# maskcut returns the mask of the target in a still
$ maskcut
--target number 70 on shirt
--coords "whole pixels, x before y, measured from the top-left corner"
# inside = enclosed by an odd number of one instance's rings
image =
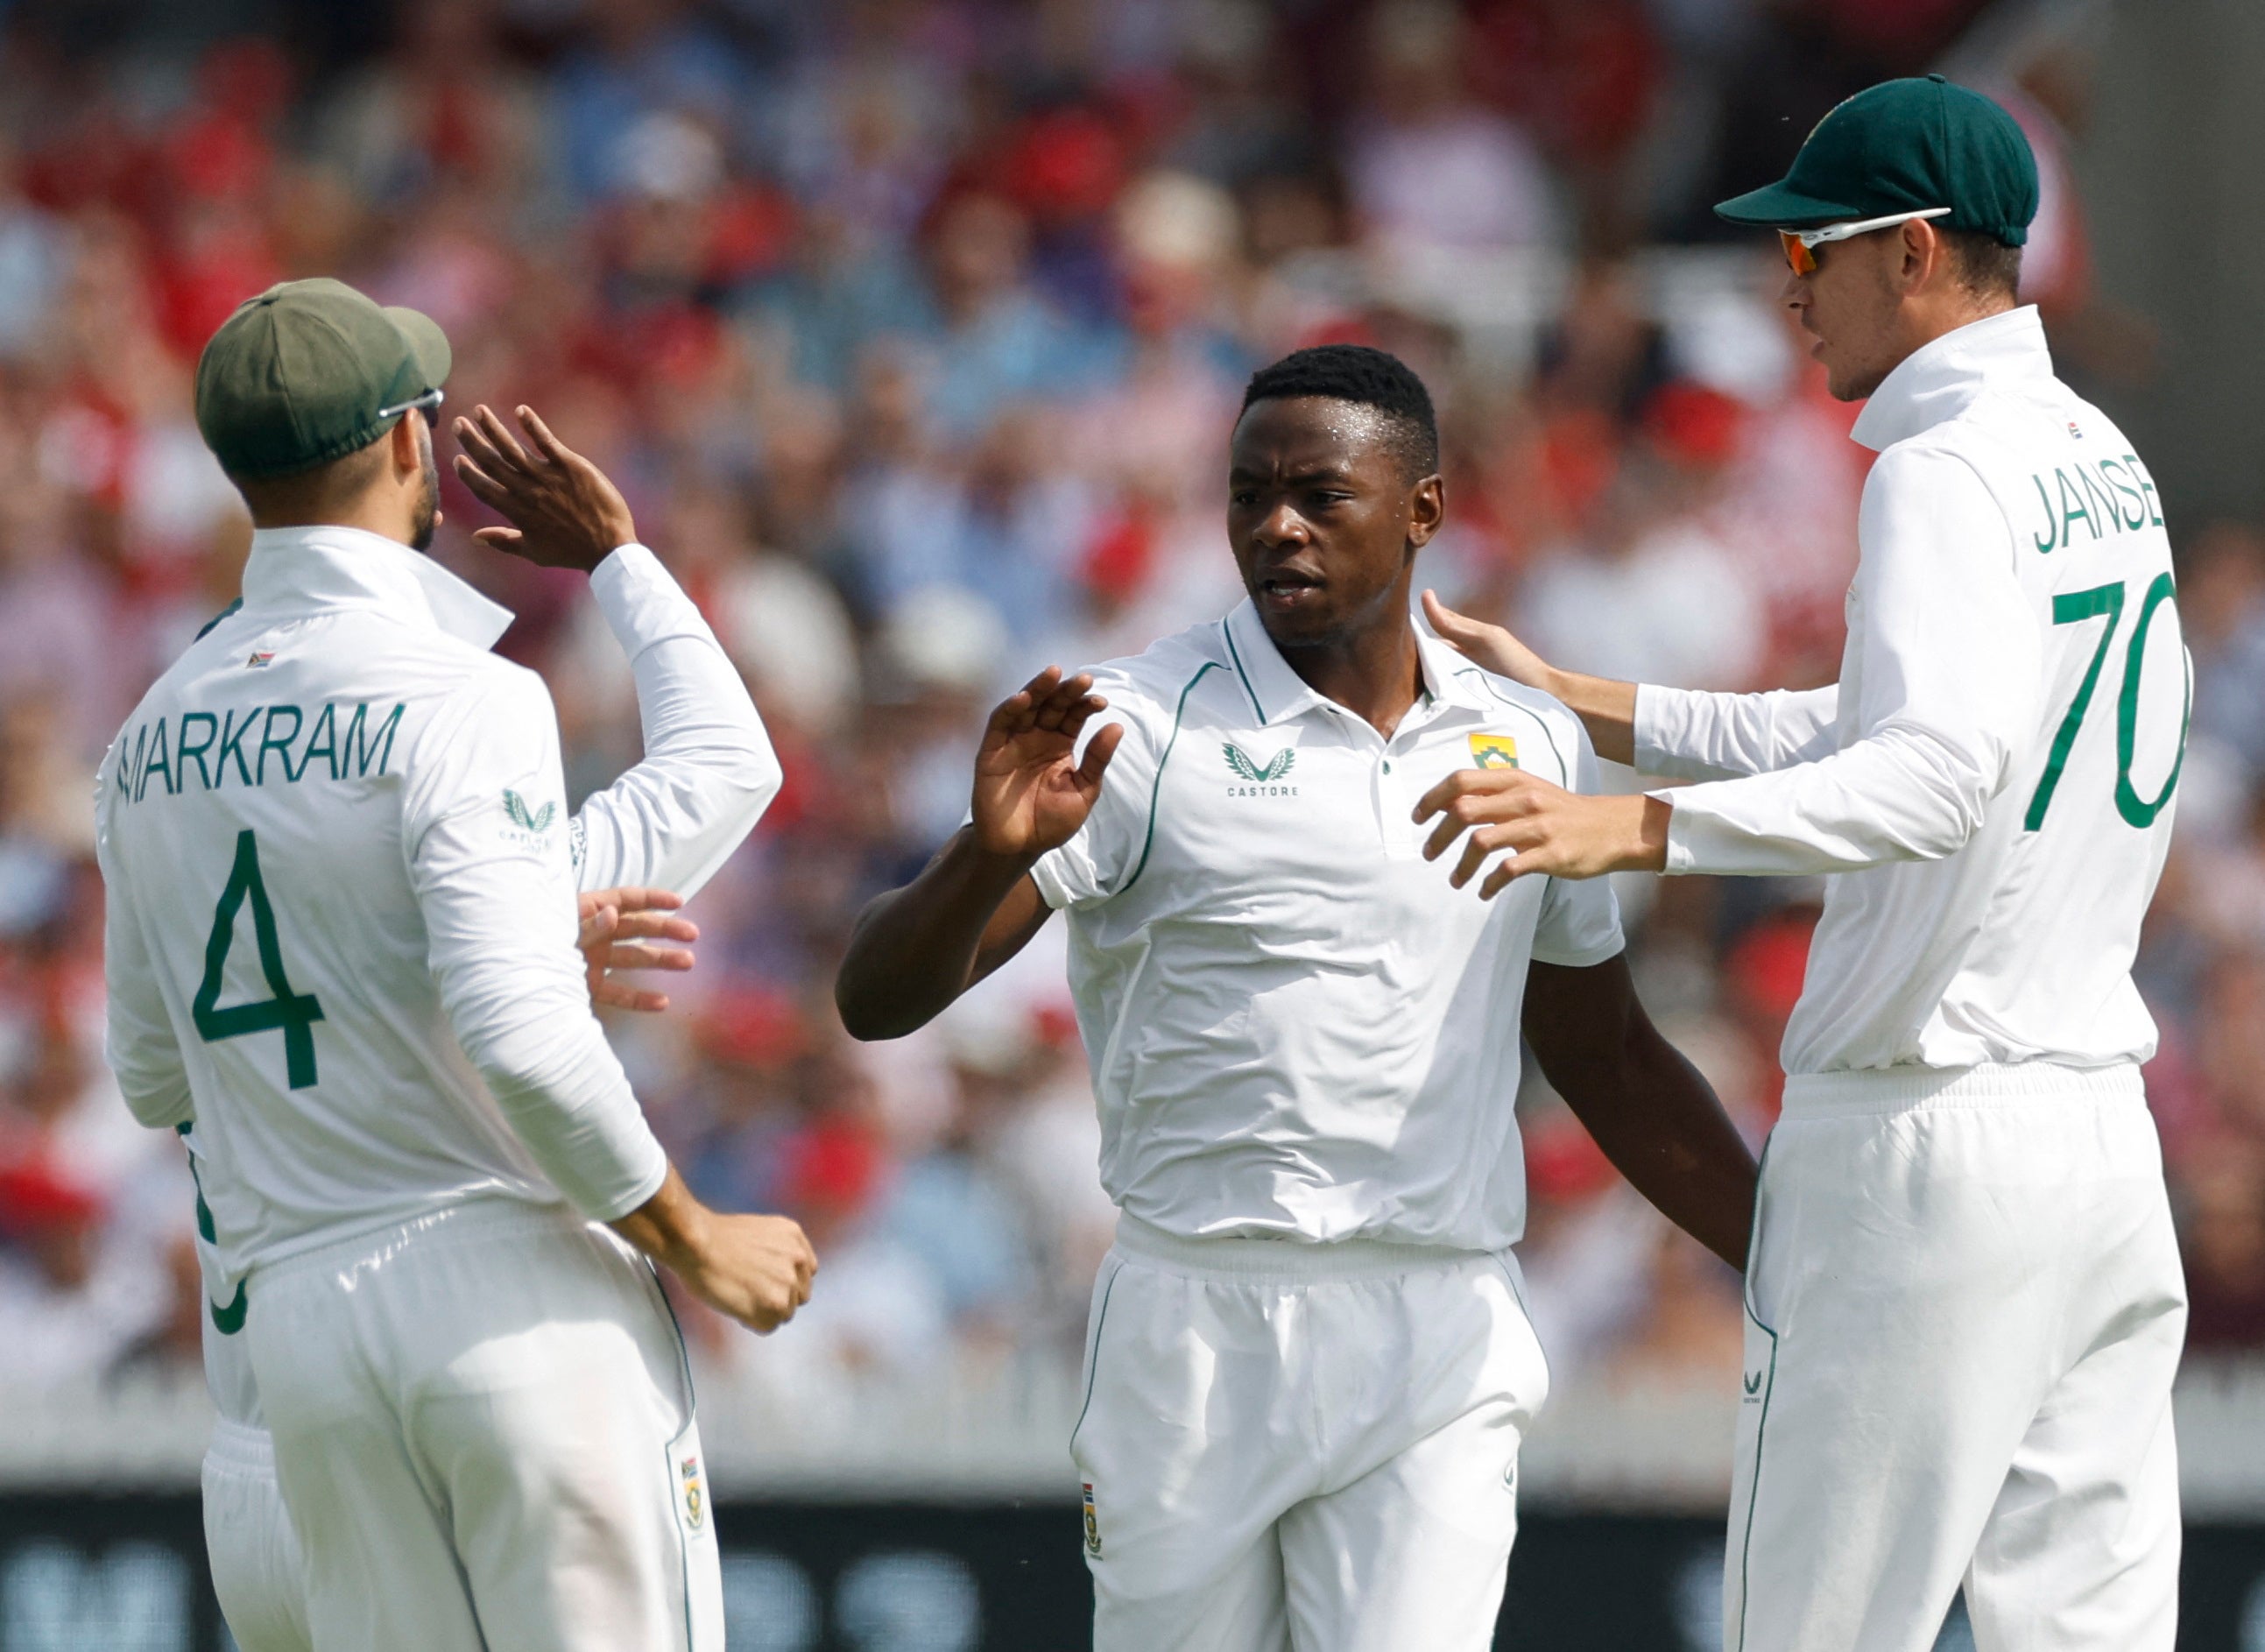
[[[2138,733],[2140,682],[2149,631],[2158,608],[2169,603],[2176,615],[2173,577],[2167,572],[2158,575],[2145,593],[2124,654],[2123,677],[2116,704],[2117,777],[2115,794],[2118,812],[2135,829],[2151,826],[2174,791],[2182,764],[2192,709],[2192,688],[2189,671],[2176,752],[2161,790],[2152,799],[2142,798],[2132,781],[2132,768]],[[2051,804],[2119,627],[2125,600],[2125,584],[2118,582],[2054,596],[2052,622],[2057,627],[2105,618],[2098,644],[2050,748],[2047,763],[2030,799],[2024,819],[2025,831],[2039,830]]]

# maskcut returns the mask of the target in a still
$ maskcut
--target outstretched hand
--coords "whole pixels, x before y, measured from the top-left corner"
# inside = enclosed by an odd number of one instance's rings
[[[691,970],[696,959],[688,944],[698,939],[698,929],[690,921],[670,915],[683,904],[681,897],[668,891],[635,886],[623,886],[579,896],[579,947],[585,956],[587,983],[594,1005],[649,1013],[666,1011],[670,1002],[665,993],[630,986],[610,978],[612,970],[652,969],[679,972]]]
[[[1421,596],[1425,617],[1439,637],[1482,668],[1531,688],[1554,693],[1557,673],[1504,628],[1470,618],[1446,606],[1431,590],[1426,589]]]
[[[1096,732],[1080,762],[1074,755],[1076,742],[1088,720],[1108,702],[1090,693],[1093,679],[1084,673],[1065,680],[1059,667],[1049,666],[993,711],[978,750],[972,797],[973,830],[979,848],[994,855],[1032,860],[1068,841],[1081,828],[1098,797],[1103,773],[1123,735],[1122,724],[1109,724]]]
[[[594,571],[615,549],[637,538],[629,506],[611,481],[591,462],[564,447],[530,407],[520,405],[514,414],[528,440],[523,445],[492,410],[483,404],[452,426],[462,451],[454,459],[455,472],[474,495],[512,525],[477,529],[474,539],[543,566]]]
[[[1458,889],[1468,884],[1492,855],[1508,851],[1479,887],[1481,899],[1491,899],[1517,877],[1535,873],[1579,880],[1620,870],[1664,870],[1670,806],[1649,796],[1598,796],[1572,792],[1522,770],[1469,768],[1453,773],[1426,792],[1412,813],[1417,825],[1439,817],[1423,849],[1425,859],[1438,860],[1461,839],[1462,853],[1449,873],[1450,883]]]

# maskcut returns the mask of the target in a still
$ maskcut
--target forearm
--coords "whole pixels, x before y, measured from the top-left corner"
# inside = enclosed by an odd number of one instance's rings
[[[1001,908],[1025,882],[1035,858],[993,855],[978,848],[972,828],[963,827],[911,884],[877,898],[860,913],[837,978],[834,996],[846,1029],[859,1040],[892,1039],[918,1029],[946,1008],[977,979],[978,955]]]
[[[1638,690],[1635,717],[1635,766],[1647,775],[1681,780],[1712,781],[1774,771],[1827,756],[1837,746],[1839,695],[1837,685],[1810,690],[1735,694],[1681,689],[1646,684]]]
[[[1635,732],[1638,690],[1637,684],[1557,669],[1552,671],[1545,689],[1579,717],[1599,756],[1624,764],[1635,763]]]
[[[681,1274],[693,1273],[706,1249],[709,1228],[714,1216],[693,1194],[679,1172],[671,1165],[658,1191],[636,1209],[608,1224],[617,1234],[654,1261]]]

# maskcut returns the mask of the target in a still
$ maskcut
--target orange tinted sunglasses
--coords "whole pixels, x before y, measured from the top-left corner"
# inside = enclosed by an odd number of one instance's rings
[[[1812,249],[1823,244],[1839,241],[1911,221],[1930,219],[1948,215],[1953,208],[1946,207],[1916,210],[1804,230],[1779,229],[1786,261],[1796,275],[1811,274],[1818,266]]]

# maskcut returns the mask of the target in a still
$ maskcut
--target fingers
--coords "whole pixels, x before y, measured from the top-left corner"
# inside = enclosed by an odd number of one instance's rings
[[[1058,682],[1054,688],[1033,706],[1033,726],[1051,731],[1074,733],[1085,717],[1106,702],[1089,694],[1093,679],[1082,673]]]
[[[455,473],[467,488],[484,504],[501,513],[507,513],[507,509],[516,502],[516,496],[464,454],[458,454],[452,462]]]
[[[993,710],[987,724],[988,731],[1003,735],[1020,732],[1031,727],[1034,708],[1051,694],[1060,680],[1060,667],[1049,666]]]
[[[1537,848],[1510,858],[1499,863],[1478,891],[1481,899],[1492,900],[1518,877],[1548,871],[1542,855]]]
[[[494,478],[501,480],[521,473],[525,468],[515,461],[513,452],[507,452],[496,440],[490,430],[477,420],[476,414],[486,412],[484,408],[475,409],[475,416],[458,417],[452,427],[464,455]]]
[[[1438,598],[1435,592],[1428,588],[1422,593],[1422,604],[1427,620],[1441,638],[1461,651],[1466,640],[1474,639],[1486,629],[1481,622],[1474,621],[1448,607]]]
[[[579,457],[561,443],[531,407],[523,404],[514,408],[515,416],[539,451],[554,463],[567,464]]]
[[[1082,786],[1089,791],[1096,791],[1104,773],[1125,733],[1125,724],[1112,724],[1102,728],[1089,744],[1078,770],[1078,777]]]
[[[524,536],[518,528],[503,527],[489,527],[475,530],[472,536],[477,542],[499,550],[515,552],[520,550]]]
[[[472,418],[488,445],[506,458],[506,468],[528,472],[535,468],[534,462],[506,425],[488,405],[483,404],[474,407]]]
[[[610,906],[625,913],[676,910],[683,906],[683,896],[659,887],[623,885],[581,894],[579,899],[586,910],[601,906]]]
[[[604,966],[608,970],[659,970],[674,972],[686,972],[695,966],[696,954],[681,947],[660,946],[643,941],[623,941],[616,939],[604,953]]]
[[[617,910],[608,905],[600,904],[594,906],[586,906],[582,908],[578,944],[586,953],[608,942],[614,936],[619,923],[620,915]]]
[[[1437,814],[1450,813],[1460,804],[1464,810],[1460,818],[1466,823],[1504,818],[1499,805],[1468,802],[1471,799],[1493,799],[1523,795],[1531,789],[1533,778],[1519,770],[1469,768],[1455,771],[1428,790],[1418,801],[1411,817],[1418,825]]]

